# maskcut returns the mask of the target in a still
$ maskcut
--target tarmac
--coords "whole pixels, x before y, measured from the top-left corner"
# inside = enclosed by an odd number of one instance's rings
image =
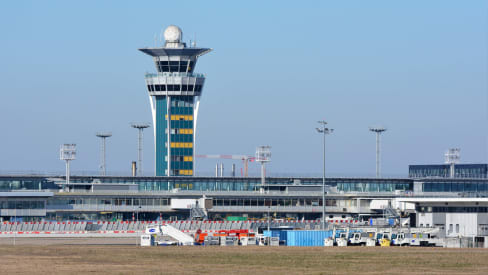
[[[16,245],[21,246],[30,245],[28,246],[37,245],[43,246],[50,245],[130,245],[139,246],[139,237],[106,237],[100,236],[98,237],[41,237],[5,238],[0,238],[0,246],[7,245]]]

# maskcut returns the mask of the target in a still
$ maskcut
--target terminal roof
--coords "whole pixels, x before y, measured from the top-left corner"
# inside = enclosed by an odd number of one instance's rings
[[[0,197],[51,197],[53,196],[53,192],[45,191],[14,191],[12,192],[0,192]]]

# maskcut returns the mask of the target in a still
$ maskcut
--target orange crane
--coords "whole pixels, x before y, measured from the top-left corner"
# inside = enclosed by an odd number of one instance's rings
[[[253,162],[255,161],[255,157],[251,156],[241,155],[195,155],[196,158],[201,158],[220,159],[230,159],[241,160],[243,161],[244,169],[244,177],[248,177],[248,164],[249,162]]]

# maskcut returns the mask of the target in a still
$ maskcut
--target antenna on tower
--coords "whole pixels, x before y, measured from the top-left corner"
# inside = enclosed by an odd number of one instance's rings
[[[193,43],[189,44],[191,45],[191,47],[195,48],[197,44],[196,41],[196,33],[194,33],[194,38]]]
[[[99,132],[95,135],[100,138],[101,138],[102,141],[101,146],[101,156],[100,172],[102,176],[105,176],[106,174],[106,138],[110,137],[113,135],[109,132]]]
[[[460,148],[452,148],[445,152],[445,163],[450,165],[450,178],[454,178],[455,176],[455,164],[458,164],[460,161]]]

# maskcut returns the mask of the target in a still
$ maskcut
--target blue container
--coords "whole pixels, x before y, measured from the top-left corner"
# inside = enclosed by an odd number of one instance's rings
[[[280,237],[281,240],[280,234],[282,234],[280,233],[285,231],[277,230],[273,230],[267,231],[269,230],[264,230],[263,233],[264,236],[267,237]]]
[[[327,238],[332,237],[333,233],[332,231],[323,231],[301,230],[299,231],[286,231],[287,236],[286,237],[287,243],[286,241],[287,246],[324,246],[324,239]]]
[[[395,222],[395,220],[393,219],[389,219],[388,221],[390,226],[394,226]]]
[[[279,236],[280,238],[280,242],[283,241],[285,245],[287,244],[288,234],[287,232],[289,231],[281,231]]]

